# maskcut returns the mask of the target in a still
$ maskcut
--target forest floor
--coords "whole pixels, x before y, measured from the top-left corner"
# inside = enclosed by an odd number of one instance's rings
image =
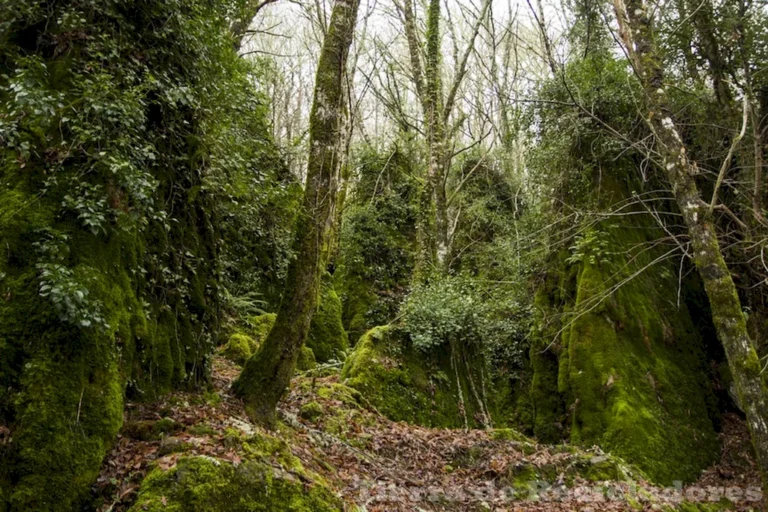
[[[683,489],[654,487],[646,482],[593,482],[567,475],[573,466],[603,463],[608,457],[598,449],[578,450],[562,445],[540,445],[509,430],[433,429],[389,421],[368,406],[360,405],[361,397],[339,382],[338,375],[319,377],[302,376],[294,379],[290,394],[280,405],[281,425],[276,432],[268,433],[249,421],[240,402],[228,389],[241,368],[217,355],[213,368],[213,393],[176,393],[154,403],[127,403],[125,428],[103,465],[93,492],[102,503],[98,512],[118,512],[127,510],[135,499],[143,477],[154,467],[168,469],[182,456],[206,455],[237,465],[247,456],[233,438],[261,435],[282,437],[285,446],[307,471],[295,476],[310,486],[316,478],[337,491],[351,511],[514,511],[667,510],[680,508],[683,495],[709,504],[730,488],[759,487],[759,478],[752,460],[748,434],[742,420],[733,414],[725,416],[721,461],[703,473],[699,482]],[[555,481],[520,487],[513,476],[532,471],[536,474],[556,474]],[[743,500],[732,509],[751,510],[760,505]]]

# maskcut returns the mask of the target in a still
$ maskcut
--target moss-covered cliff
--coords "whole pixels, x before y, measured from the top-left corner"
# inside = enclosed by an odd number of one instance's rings
[[[538,292],[536,304],[540,315],[540,325],[531,348],[533,378],[531,394],[535,415],[535,433],[541,439],[550,442],[569,435],[572,442],[588,446],[597,444],[636,465],[656,481],[667,484],[675,480],[693,480],[719,453],[713,423],[717,415],[705,362],[705,346],[684,302],[678,300],[678,258],[675,262],[664,257],[667,252],[657,247],[658,229],[625,221],[591,228],[572,249],[569,258],[560,257],[560,271],[551,273]]]
[[[318,362],[327,362],[331,360],[342,360],[349,345],[348,336],[342,323],[342,304],[334,288],[333,278],[329,274],[325,274],[322,279],[317,307],[312,318],[305,345],[312,350]]]
[[[237,58],[227,32],[227,3],[190,0],[133,2],[32,0],[0,2],[0,215],[0,425],[10,438],[0,446],[0,510],[74,510],[80,506],[122,422],[124,395],[143,400],[179,387],[204,385],[218,329],[221,263],[220,211],[232,195],[217,183],[266,179],[253,166],[270,148],[261,108],[245,64]]]

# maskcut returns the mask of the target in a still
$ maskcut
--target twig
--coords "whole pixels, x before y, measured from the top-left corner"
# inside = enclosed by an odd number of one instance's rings
[[[726,156],[721,166],[717,180],[714,188],[712,197],[709,208],[710,214],[715,208],[719,189],[729,166],[734,152],[739,143],[746,133],[749,111],[748,95],[745,94],[743,101],[743,121],[740,133],[737,136],[733,141]]]

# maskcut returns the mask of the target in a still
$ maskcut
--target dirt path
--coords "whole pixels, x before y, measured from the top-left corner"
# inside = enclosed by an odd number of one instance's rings
[[[343,497],[350,511],[356,506],[368,512],[425,511],[492,511],[653,510],[678,503],[683,493],[707,502],[730,489],[759,488],[759,479],[750,455],[749,439],[742,421],[733,415],[725,417],[722,461],[705,472],[696,486],[682,490],[657,488],[642,482],[632,485],[625,482],[593,482],[583,478],[591,469],[607,467],[616,472],[613,460],[598,450],[582,451],[563,446],[538,445],[509,430],[490,431],[433,429],[392,422],[359,404],[365,400],[338,382],[338,375],[320,378],[300,377],[294,381],[290,394],[280,407],[284,425],[276,434],[285,439],[291,452],[309,472],[322,478]],[[154,465],[170,468],[181,455],[207,455],[238,464],[245,456],[232,441],[233,431],[247,436],[266,432],[249,422],[239,401],[227,392],[240,369],[218,356],[214,363],[213,381],[215,393],[205,394],[176,393],[153,404],[127,404],[126,429],[105,462],[93,492],[103,500],[99,512],[127,511],[145,474]],[[737,510],[750,510],[754,503],[742,499]]]

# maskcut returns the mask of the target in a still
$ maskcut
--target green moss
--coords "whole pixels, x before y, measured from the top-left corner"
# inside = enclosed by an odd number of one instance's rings
[[[608,455],[596,455],[582,452],[569,448],[565,448],[560,456],[551,458],[548,462],[535,464],[524,459],[508,467],[503,479],[523,497],[537,488],[536,482],[546,482],[549,486],[560,480],[569,487],[577,484],[577,480],[586,480],[592,482],[636,482],[646,478],[642,472],[628,464],[619,458]]]
[[[225,357],[238,364],[243,365],[251,356],[257,345],[254,339],[247,335],[242,333],[233,333],[230,337],[222,352]]]
[[[266,313],[266,314],[250,317],[247,319],[248,333],[253,339],[258,346],[265,340],[274,325],[276,318],[276,314],[272,313]]]
[[[658,234],[653,229],[628,226],[614,226],[603,234],[617,250],[600,261],[584,260],[577,265],[575,297],[558,306],[580,314],[566,314],[567,323],[556,340],[551,332],[532,343],[531,358],[535,374],[532,395],[536,412],[537,435],[543,431],[542,423],[551,424],[552,410],[540,406],[548,403],[547,393],[567,400],[571,441],[587,446],[598,445],[639,467],[654,481],[665,485],[677,480],[692,481],[718,456],[718,446],[710,413],[710,391],[703,362],[702,342],[684,304],[679,308],[669,300],[669,291],[677,288],[674,270],[660,262],[634,277],[612,293],[608,292],[618,275],[622,276],[650,264],[654,256],[652,251],[645,251],[631,262],[619,248],[644,246]],[[551,343],[550,352],[559,355],[557,359],[541,360],[541,346]],[[545,285],[554,296],[560,286],[550,281]],[[556,300],[541,306],[545,311],[554,309]]]
[[[300,417],[309,421],[314,421],[318,418],[324,414],[324,408],[318,403],[314,401],[303,405],[300,410]]]
[[[474,415],[480,410],[470,391],[466,371],[460,369],[458,383],[451,365],[450,354],[443,352],[426,355],[413,349],[403,333],[393,326],[379,326],[368,331],[357,343],[347,359],[341,373],[344,383],[361,394],[365,402],[392,420],[438,427],[464,427],[464,419],[460,409],[459,386],[464,397],[468,424],[474,426],[481,426]],[[477,370],[479,363],[467,365]],[[480,375],[475,375],[476,382],[480,382]]]
[[[198,425],[193,425],[186,430],[191,434],[195,436],[211,436],[216,434],[218,432],[214,428],[209,425],[205,424]]]
[[[560,390],[564,385],[558,371],[562,362],[558,360],[559,349],[557,328],[550,325],[543,317],[551,309],[550,287],[542,287],[537,292],[534,298],[535,311],[538,318],[534,328],[529,355],[533,375],[530,388],[530,396],[534,419],[533,426],[534,434],[541,443],[555,443],[563,437],[564,405]]]
[[[54,218],[51,206],[36,196],[23,194],[21,186],[0,191],[0,209],[10,205],[14,211],[1,211],[0,229],[6,248],[0,256],[0,294],[11,299],[0,303],[0,420],[12,430],[13,444],[2,453],[0,482],[10,482],[11,491],[3,497],[16,510],[65,510],[77,508],[85,498],[123,421],[123,403],[126,384],[135,396],[150,398],[191,380],[186,368],[195,368],[199,375],[205,371],[204,357],[208,346],[187,319],[155,302],[148,307],[140,272],[145,250],[145,236],[128,229],[97,237],[67,219]],[[40,275],[35,263],[52,258],[39,247],[53,239],[65,241],[65,247],[56,255],[96,307],[88,313],[92,321],[98,316],[104,320],[84,327],[61,317],[50,298],[39,295]],[[5,183],[19,177],[0,168],[0,176]]]
[[[322,512],[343,510],[342,502],[328,489],[317,483],[307,485],[291,472],[281,470],[254,460],[247,461],[235,467],[227,462],[207,457],[190,457],[180,459],[176,466],[166,471],[156,469],[148,475],[142,486],[136,503],[130,510],[134,512],[185,512],[191,510],[199,512],[255,512],[259,511]]]
[[[308,371],[316,368],[317,364],[314,353],[312,349],[306,346],[302,346],[297,359],[296,367],[298,371]]]
[[[427,395],[414,386],[414,377],[400,361],[388,353],[393,338],[394,330],[389,326],[381,326],[370,329],[357,343],[354,350],[347,359],[341,374],[347,385],[359,392],[382,413],[393,420],[428,424],[432,421],[431,405]]]
[[[127,436],[134,439],[145,441],[155,440],[160,438],[164,435],[169,434],[179,429],[180,425],[171,418],[164,418],[160,420],[143,420],[126,422],[123,426],[122,431],[123,435]]]
[[[36,272],[17,257],[26,251],[24,245],[17,246],[0,268],[5,277],[0,284],[5,295],[14,299],[0,302],[0,339],[7,349],[0,356],[0,367],[9,369],[2,376],[2,388],[13,391],[13,395],[3,395],[1,411],[13,432],[13,445],[6,456],[0,472],[14,484],[10,500],[15,509],[54,510],[76,506],[95,478],[102,459],[121,425],[125,376],[130,373],[134,350],[133,342],[142,323],[140,306],[128,273],[138,247],[128,234],[105,241],[90,240],[88,251],[77,256],[71,274],[87,283],[91,299],[99,302],[106,328],[81,328],[61,320],[48,300],[39,295]],[[40,237],[22,230],[21,234],[34,240]]]
[[[234,336],[247,337],[250,351],[246,357],[242,357],[245,351],[234,351],[239,355],[238,359],[229,358],[242,365],[258,348],[268,335],[274,325],[276,318],[276,314],[272,313],[268,313],[262,315],[254,316],[247,319],[245,330],[246,334],[241,333],[232,335]],[[316,355],[311,347],[307,339],[307,345],[303,346],[298,356],[296,369],[302,372],[316,368],[317,359]],[[240,341],[237,343],[242,346],[244,343]],[[232,342],[232,338],[230,338],[230,345]]]
[[[317,362],[326,362],[332,360],[343,360],[345,353],[349,346],[347,334],[342,324],[342,307],[341,302],[334,288],[330,274],[326,274],[323,278],[318,305],[311,322],[309,332],[305,344],[312,349]]]
[[[347,385],[339,383],[332,383],[329,385],[324,385],[316,390],[317,395],[322,398],[332,400],[336,400],[346,405],[353,407],[359,407],[361,403],[365,403],[365,399],[359,391]]]

